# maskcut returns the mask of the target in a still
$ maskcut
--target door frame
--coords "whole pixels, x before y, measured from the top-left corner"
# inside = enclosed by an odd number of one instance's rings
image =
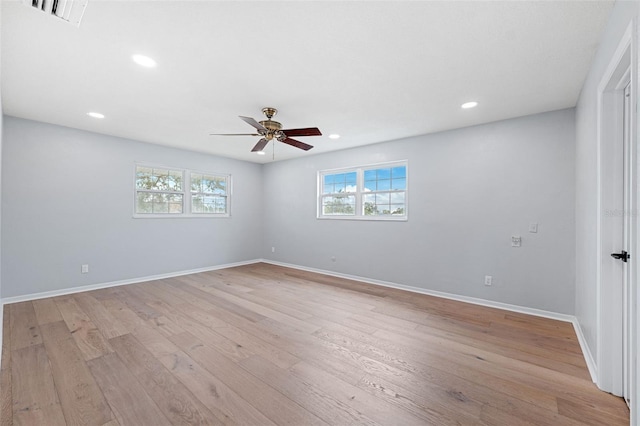
[[[638,237],[636,194],[638,189],[636,164],[637,158],[637,114],[631,114],[631,142],[628,150],[630,169],[626,180],[629,190],[631,211],[618,212],[623,217],[615,218],[616,212],[606,212],[612,202],[611,188],[625,181],[617,181],[613,169],[616,157],[615,146],[611,141],[622,140],[622,103],[625,80],[631,82],[631,104],[633,109],[637,102],[637,85],[638,77],[636,31],[635,17],[627,28],[598,86],[597,119],[597,210],[596,233],[597,244],[596,263],[596,309],[597,313],[596,384],[600,389],[621,396],[623,392],[623,346],[622,307],[625,301],[625,295],[622,286],[607,286],[608,282],[622,278],[608,254],[623,247],[612,247],[616,229],[628,214],[630,263],[628,263],[631,304],[629,315],[630,335],[629,350],[634,361],[637,351],[638,333],[636,310],[637,263],[640,259],[636,249]],[[637,369],[632,361],[630,375],[630,397],[633,405],[631,411],[632,421],[637,413],[638,399],[636,395]]]

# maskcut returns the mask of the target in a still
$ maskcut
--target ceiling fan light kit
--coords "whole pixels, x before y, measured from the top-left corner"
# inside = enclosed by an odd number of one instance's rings
[[[276,108],[270,107],[266,107],[261,110],[267,119],[259,122],[250,117],[240,116],[238,117],[256,129],[258,133],[246,134],[210,134],[218,136],[263,136],[252,149],[251,152],[262,152],[265,146],[273,139],[306,151],[310,150],[313,146],[291,138],[291,136],[320,136],[322,134],[318,128],[282,129],[282,124],[271,119],[278,113]]]

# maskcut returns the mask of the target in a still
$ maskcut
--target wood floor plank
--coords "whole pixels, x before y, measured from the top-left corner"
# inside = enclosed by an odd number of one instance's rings
[[[160,333],[132,311],[123,303],[117,299],[107,299],[102,302],[107,312],[120,322],[120,328],[128,330],[132,334],[146,347],[158,357],[176,352],[178,348]]]
[[[453,374],[469,382],[490,387],[495,390],[508,390],[510,394],[516,396],[524,401],[531,402],[550,409],[556,409],[555,397],[546,395],[535,390],[535,388],[524,386],[516,381],[504,380],[508,375],[500,375],[500,370],[493,374],[491,367],[483,358],[479,358],[472,353],[461,358],[454,352],[438,346],[430,348],[426,345],[420,350],[413,350],[409,347],[404,347],[395,340],[385,340],[362,334],[349,334],[348,330],[342,330],[344,334],[326,331],[316,334],[334,343],[344,345],[361,354],[398,369],[419,375],[425,378],[434,376],[438,382],[445,378],[436,370]],[[451,378],[447,382],[452,383]]]
[[[592,383],[572,324],[568,323],[287,268],[259,263],[4,306],[4,337],[0,378],[1,426],[38,422],[44,407],[59,407],[44,424],[85,424],[110,426],[134,424],[297,425],[419,425],[540,426],[628,425],[629,411],[623,399],[600,391]]]
[[[278,392],[268,385],[256,378],[241,367],[214,350],[197,341],[192,335],[174,335],[171,340],[203,367],[222,381],[230,388],[243,395],[256,408],[275,423],[282,425],[327,425],[322,420]]]
[[[49,361],[44,346],[40,344],[25,347],[17,350],[12,354],[12,384],[13,406],[13,422],[17,425],[65,425],[66,421],[55,388]]]
[[[74,298],[69,297],[67,298],[57,298],[55,302],[57,309],[68,328],[81,352],[85,361],[113,352],[113,350],[106,339],[83,310],[79,306]]]
[[[355,409],[366,414],[369,417],[381,425],[425,425],[425,419],[416,416],[410,412],[394,406],[379,398],[330,374],[323,370],[303,361],[289,369],[293,374],[302,379],[311,380],[313,384],[326,393],[333,395],[334,398],[349,404]]]
[[[193,318],[186,314],[185,305],[181,304],[175,306],[175,309],[161,302],[159,302],[155,305],[157,309],[165,314],[168,322],[173,322],[175,330],[183,329],[183,331],[189,330],[189,332],[209,346],[216,348],[230,358],[237,361],[242,360],[255,354],[251,350],[225,337],[217,332],[220,327],[214,329],[210,328],[205,325],[200,323]],[[168,337],[172,335],[181,333],[171,333]]]
[[[182,277],[183,281],[193,287],[207,292],[211,290],[220,291],[248,302],[255,303],[262,307],[265,307],[301,320],[307,320],[313,316],[310,313],[294,308],[295,305],[288,306],[282,298],[274,300],[268,297],[263,297],[257,296],[254,292],[240,291],[234,291],[233,287],[216,285],[209,280],[205,274],[200,275],[188,276]]]
[[[125,328],[117,318],[113,317],[102,304],[87,293],[79,293],[73,296],[73,297],[80,307],[89,317],[93,323],[100,331],[104,337],[108,339],[126,334],[130,331]]]
[[[419,393],[415,393],[398,384],[389,382],[378,377],[370,376],[365,376],[358,386],[381,399],[399,407],[422,419],[429,424],[448,425],[471,424],[478,418],[481,412],[482,405],[466,397],[461,393],[448,392],[438,386],[424,386]],[[459,408],[464,405],[464,409]]]
[[[173,424],[204,425],[220,425],[224,424],[205,406],[176,378],[165,368],[159,360],[131,335],[128,334],[111,339],[112,344],[120,358],[126,366],[135,376],[148,394],[152,398],[163,413]]]
[[[202,295],[208,293],[219,299],[225,300],[241,308],[243,308],[268,318],[294,325],[303,331],[311,333],[319,328],[291,315],[286,314],[279,311],[259,304],[241,297],[210,287],[204,287],[202,290],[189,285],[180,287],[184,290],[194,294],[197,297],[205,297]]]
[[[55,299],[41,299],[32,301],[38,323],[40,325],[52,322],[62,321],[62,318],[54,300]]]
[[[312,380],[301,379],[287,371],[281,369],[267,360],[256,355],[239,362],[243,367],[260,379],[285,395],[329,424],[338,425],[367,425],[371,426],[379,424],[367,417],[364,413],[353,408],[348,401],[342,401],[314,386]]]
[[[597,426],[603,425],[614,426],[618,425],[625,426],[630,424],[625,412],[621,411],[617,413],[613,413],[609,410],[604,410],[600,407],[586,404],[581,404],[562,398],[558,398],[558,408],[559,414],[585,423],[590,425]]]
[[[20,349],[28,346],[42,344],[42,339],[32,302],[28,301],[16,303],[11,305],[11,318],[10,325],[12,346],[12,350]]]
[[[171,425],[170,421],[162,414],[158,407],[115,353],[111,353],[92,360],[88,362],[89,367],[99,386],[109,403],[119,423],[126,425],[140,425],[147,424],[156,426]]]
[[[254,407],[248,400],[232,389],[185,353],[180,351],[173,354],[162,357],[161,361],[201,402],[215,413],[217,418],[221,419],[226,424],[274,426],[276,424]]]
[[[111,411],[84,360],[80,351],[66,325],[63,321],[41,325],[42,334],[47,354],[49,358],[56,388],[67,423],[73,425],[101,425],[110,421],[113,417]]]

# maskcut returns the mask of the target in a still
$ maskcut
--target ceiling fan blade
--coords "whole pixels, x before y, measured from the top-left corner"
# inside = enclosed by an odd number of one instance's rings
[[[259,134],[254,133],[250,134],[211,134],[209,135],[220,136],[262,136]]]
[[[322,135],[321,131],[317,128],[313,127],[311,128],[290,129],[282,130],[282,132],[287,136],[318,136]]]
[[[280,141],[295,147],[298,148],[302,149],[306,151],[310,150],[313,146],[307,144],[287,137],[281,140]]]
[[[250,117],[240,116],[239,117],[248,124],[254,127],[258,130],[261,131],[268,132],[268,130],[262,125],[254,119]]]
[[[258,141],[258,142],[253,148],[251,151],[252,152],[262,151],[267,144],[268,142],[269,141],[265,138],[263,138]]]

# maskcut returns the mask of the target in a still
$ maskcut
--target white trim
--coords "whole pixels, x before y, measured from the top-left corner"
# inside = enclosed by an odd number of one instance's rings
[[[575,316],[572,322],[576,335],[582,351],[588,369],[593,382],[593,383],[597,383],[598,375],[597,365],[595,361],[588,345],[581,326],[579,322]]]
[[[261,263],[262,259],[255,259],[244,261],[201,268],[179,271],[168,273],[122,280],[68,288],[50,291],[10,297],[0,299],[0,305],[40,299],[100,289],[162,279],[223,269],[257,263]]]
[[[611,126],[604,120],[605,114],[611,112],[603,107],[613,83],[618,84],[623,75],[616,75],[620,70],[626,55],[629,55],[629,67],[635,67],[632,63],[633,53],[632,35],[635,22],[633,19],[626,29],[597,87],[597,105],[596,134],[597,140],[596,159],[597,164],[596,231],[596,346],[595,350],[598,362],[597,384],[600,389],[618,395],[622,394],[622,374],[617,372],[618,367],[623,368],[616,360],[622,359],[622,336],[611,332],[616,326],[622,328],[622,324],[617,324],[615,320],[622,307],[622,292],[603,291],[603,279],[610,276],[613,272],[608,267],[604,267],[603,246],[607,242],[604,222],[606,218],[603,209],[604,183],[608,182],[603,174],[604,168],[608,163],[602,158],[607,154],[604,150],[605,143],[610,139]],[[635,81],[631,82],[635,87]]]
[[[386,281],[369,278],[308,267],[265,259],[262,259],[262,262],[279,266],[327,275],[361,282],[386,287],[453,300],[520,313],[568,322],[574,322],[575,316],[564,314],[500,302],[432,290]]]

